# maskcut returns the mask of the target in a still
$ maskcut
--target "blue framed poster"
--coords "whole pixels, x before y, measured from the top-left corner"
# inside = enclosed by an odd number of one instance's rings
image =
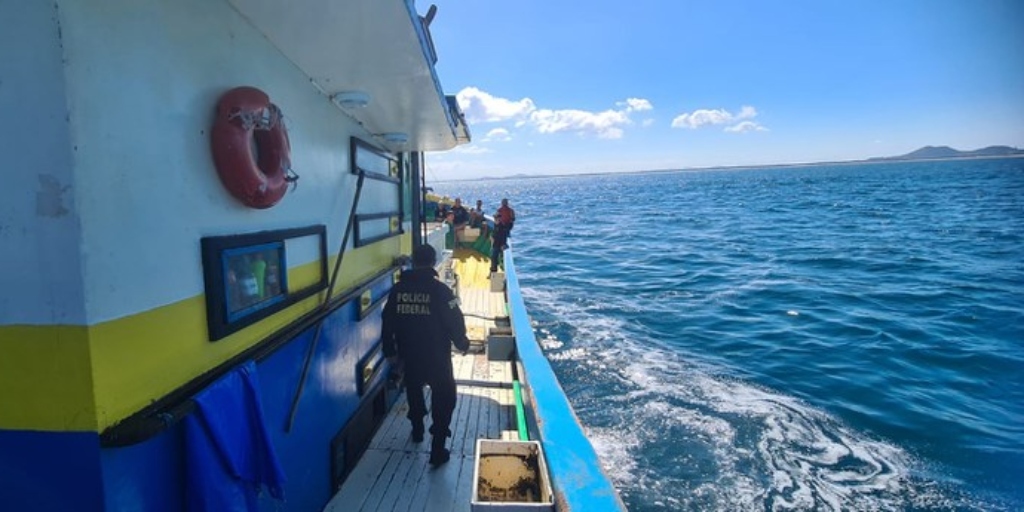
[[[326,229],[322,224],[308,227],[255,233],[201,238],[207,313],[207,321],[210,341],[215,341],[252,324],[326,288],[327,284]],[[313,282],[301,287],[292,287],[288,277],[288,256],[289,240],[311,239],[315,246],[319,261],[319,274]]]

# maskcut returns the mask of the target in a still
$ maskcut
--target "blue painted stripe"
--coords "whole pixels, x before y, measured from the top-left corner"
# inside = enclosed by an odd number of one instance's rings
[[[72,510],[89,512],[105,510],[98,435],[94,432],[44,432],[13,430],[0,430],[0,509],[14,511],[62,512]]]
[[[525,306],[516,274],[511,249],[505,249],[504,260],[507,282],[507,294],[518,353],[525,373],[524,382],[531,391],[542,446],[556,492],[569,511],[595,511],[626,510],[610,480],[602,469],[596,453],[586,436],[549,363],[536,340]]]

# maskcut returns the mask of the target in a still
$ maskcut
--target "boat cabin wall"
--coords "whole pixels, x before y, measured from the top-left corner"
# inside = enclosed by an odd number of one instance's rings
[[[17,208],[4,214],[4,230],[20,237],[3,250],[5,282],[17,275],[19,286],[0,286],[0,314],[0,330],[16,325],[27,365],[19,374],[23,387],[43,395],[52,382],[80,375],[76,388],[93,389],[93,397],[36,396],[41,404],[55,400],[64,417],[40,417],[35,413],[0,421],[28,428],[102,430],[198,374],[213,367],[314,307],[316,296],[218,342],[208,342],[200,238],[326,224],[328,254],[335,254],[343,236],[357,181],[350,168],[350,136],[372,140],[358,124],[331,103],[305,76],[225,1],[105,0],[87,3],[67,1],[22,7],[25,26],[2,37],[24,36],[22,43],[2,46],[22,67],[3,84],[30,99],[20,123],[6,123],[0,129],[32,150],[8,169],[19,188],[0,187]],[[292,166],[302,178],[278,205],[264,211],[246,207],[230,195],[219,181],[211,155],[210,130],[217,100],[225,91],[240,85],[258,86],[282,109],[289,132]],[[391,238],[347,253],[339,290],[384,268],[411,243],[407,236]],[[288,253],[288,276],[301,281],[320,269],[316,250]],[[57,346],[35,362],[31,352],[42,340]],[[56,334],[69,326],[80,328],[73,342]],[[73,365],[52,371],[54,357]],[[40,54],[46,66],[29,63]],[[365,195],[373,200],[372,184]]]
[[[0,187],[0,439],[0,495],[11,509],[58,510],[181,510],[184,451],[181,422],[132,446],[112,447],[100,436],[145,414],[159,409],[171,393],[196,392],[188,383],[213,372],[319,307],[322,291],[213,342],[208,328],[206,287],[201,239],[323,225],[327,258],[311,244],[287,249],[287,282],[311,282],[332,267],[348,223],[358,179],[351,166],[353,136],[374,146],[374,136],[327,98],[326,94],[228,0],[56,0],[55,2],[0,2],[0,106],[6,122],[0,125],[8,187]],[[288,477],[288,509],[313,510],[326,503],[339,450],[356,420],[383,395],[385,372],[362,373],[366,360],[378,361],[379,306],[392,284],[387,273],[397,255],[410,253],[412,227],[406,222],[405,234],[362,245],[349,240],[335,293],[379,275],[368,287],[369,310],[354,299],[325,316],[318,343],[311,324],[258,361],[259,389],[271,437]],[[300,176],[297,187],[270,209],[251,209],[230,195],[220,181],[211,155],[211,132],[217,100],[230,89],[245,85],[262,89],[283,112],[291,146],[291,166]],[[412,0],[359,0],[331,7],[401,5],[401,9],[374,9],[393,27],[421,30],[406,21]],[[383,180],[366,180],[356,214],[377,214],[393,189]],[[377,101],[383,110],[411,110],[413,118],[433,115],[428,111]],[[310,362],[304,393],[298,394],[301,367]],[[393,219],[373,218],[373,229],[385,229]],[[289,431],[282,425],[295,406],[295,422]],[[446,124],[435,115],[419,128]],[[339,52],[360,52],[358,44]]]
[[[84,324],[85,316],[79,257],[80,229],[70,187],[72,180],[72,144],[66,117],[65,88],[59,32],[54,4],[45,2],[5,2],[0,9],[0,116],[0,149],[4,152],[2,173],[5,182],[0,191],[0,325],[15,323],[46,324]]]

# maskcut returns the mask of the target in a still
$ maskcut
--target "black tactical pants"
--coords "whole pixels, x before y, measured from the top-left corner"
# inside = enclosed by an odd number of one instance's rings
[[[431,385],[431,408],[432,424],[429,432],[434,436],[443,439],[451,435],[450,424],[455,407],[457,393],[455,381],[451,376],[442,376],[422,379],[407,378],[405,383],[409,408],[408,417],[414,424],[425,416],[427,411],[423,391],[423,385]]]

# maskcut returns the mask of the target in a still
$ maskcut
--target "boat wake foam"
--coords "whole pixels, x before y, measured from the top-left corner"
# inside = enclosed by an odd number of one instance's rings
[[[627,323],[558,301],[544,292],[529,290],[527,299],[542,306],[531,311],[548,311],[556,319],[537,325],[538,339],[555,368],[604,465],[630,509],[755,510],[985,510],[999,509],[922,476],[927,469],[901,448],[852,429],[831,415],[798,399],[721,374],[716,368],[683,360],[678,351],[660,347],[656,339],[637,339]]]

